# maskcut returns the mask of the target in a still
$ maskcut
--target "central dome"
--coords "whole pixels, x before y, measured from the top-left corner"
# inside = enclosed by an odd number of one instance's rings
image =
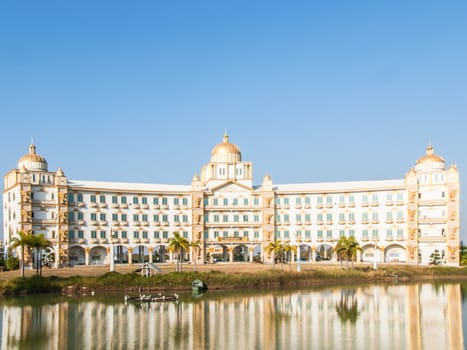
[[[241,162],[241,152],[238,146],[234,144],[229,142],[229,137],[226,132],[223,137],[223,142],[218,144],[212,149],[211,154],[211,162]]]
[[[29,145],[29,153],[21,157],[18,162],[18,169],[20,169],[24,167],[29,170],[40,170],[47,171],[48,167],[47,162],[44,157],[36,153],[36,148],[34,144]]]
[[[416,171],[425,170],[436,169],[441,170],[445,168],[445,162],[443,158],[438,155],[434,153],[434,149],[430,144],[426,149],[426,154],[416,161],[415,169]]]

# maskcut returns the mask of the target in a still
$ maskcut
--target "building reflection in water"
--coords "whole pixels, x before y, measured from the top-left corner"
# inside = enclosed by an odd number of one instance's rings
[[[307,349],[333,349],[337,348],[352,349],[374,348],[383,349],[464,349],[463,342],[460,284],[433,285],[429,284],[402,285],[334,288],[321,290],[219,297],[209,293],[199,300],[191,299],[178,304],[164,303],[139,306],[131,304],[91,301],[82,302],[66,301],[20,305],[13,302],[1,304],[1,349],[89,349],[93,348],[124,349]]]

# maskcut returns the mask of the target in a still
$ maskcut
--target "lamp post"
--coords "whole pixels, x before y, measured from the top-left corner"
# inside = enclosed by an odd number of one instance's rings
[[[374,244],[373,265],[373,269],[376,270],[377,270],[377,255],[376,257],[377,249],[377,242],[375,239]]]
[[[110,272],[114,272],[115,271],[114,254],[114,235],[111,229],[110,234],[111,243],[110,260],[110,265],[109,263],[110,268]]]

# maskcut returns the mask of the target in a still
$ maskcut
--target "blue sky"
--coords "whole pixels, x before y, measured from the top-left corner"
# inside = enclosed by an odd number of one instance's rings
[[[232,141],[240,146],[244,160],[253,160],[255,184],[268,172],[275,183],[340,181],[403,178],[431,141],[437,153],[460,168],[462,184],[466,182],[467,76],[467,1],[97,1],[34,1],[2,0],[0,4],[0,114],[1,118],[0,167],[2,175],[14,168],[33,137],[39,153],[46,157],[51,171],[61,167],[69,179],[187,184],[209,159],[211,148],[220,141],[226,128]],[[467,197],[462,191],[463,203]]]

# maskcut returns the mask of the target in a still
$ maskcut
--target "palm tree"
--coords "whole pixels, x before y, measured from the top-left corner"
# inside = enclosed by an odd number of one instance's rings
[[[348,262],[351,261],[353,267],[353,262],[355,259],[358,251],[361,250],[360,246],[353,236],[348,237],[342,236],[339,240],[336,245],[335,250],[341,262],[341,266],[344,259],[346,260],[346,266],[348,269]]]
[[[268,254],[273,253],[273,267],[275,271],[275,264],[276,256],[280,256],[281,258],[281,263],[282,261],[282,257],[284,248],[283,244],[276,240],[272,241],[265,247],[265,250]]]
[[[169,238],[168,243],[169,241],[169,250],[177,253],[177,258],[176,271],[182,271],[182,259],[183,251],[188,250],[189,248],[189,244],[187,240],[187,239],[180,235],[181,234],[177,231],[173,233],[173,237]]]
[[[49,240],[45,239],[44,235],[42,234],[38,234],[40,235],[31,236],[31,239],[30,246],[36,250],[36,274],[42,273],[42,250],[51,247],[52,243]]]
[[[31,236],[26,233],[27,232],[21,231],[18,234],[19,237],[16,237],[12,238],[10,246],[11,249],[15,249],[19,247],[21,248],[21,254],[20,265],[21,277],[24,277],[24,259],[25,249],[26,247],[30,247],[31,243]]]
[[[198,250],[200,249],[201,245],[200,239],[195,241],[191,241],[189,244],[189,245],[192,249],[192,255],[194,263],[194,269],[196,272],[197,268],[197,264]]]
[[[289,253],[295,254],[293,253],[295,253],[297,249],[296,246],[292,245],[288,242],[283,245],[283,250],[285,257],[286,261],[289,262]],[[289,268],[290,270],[290,266],[289,264]]]

